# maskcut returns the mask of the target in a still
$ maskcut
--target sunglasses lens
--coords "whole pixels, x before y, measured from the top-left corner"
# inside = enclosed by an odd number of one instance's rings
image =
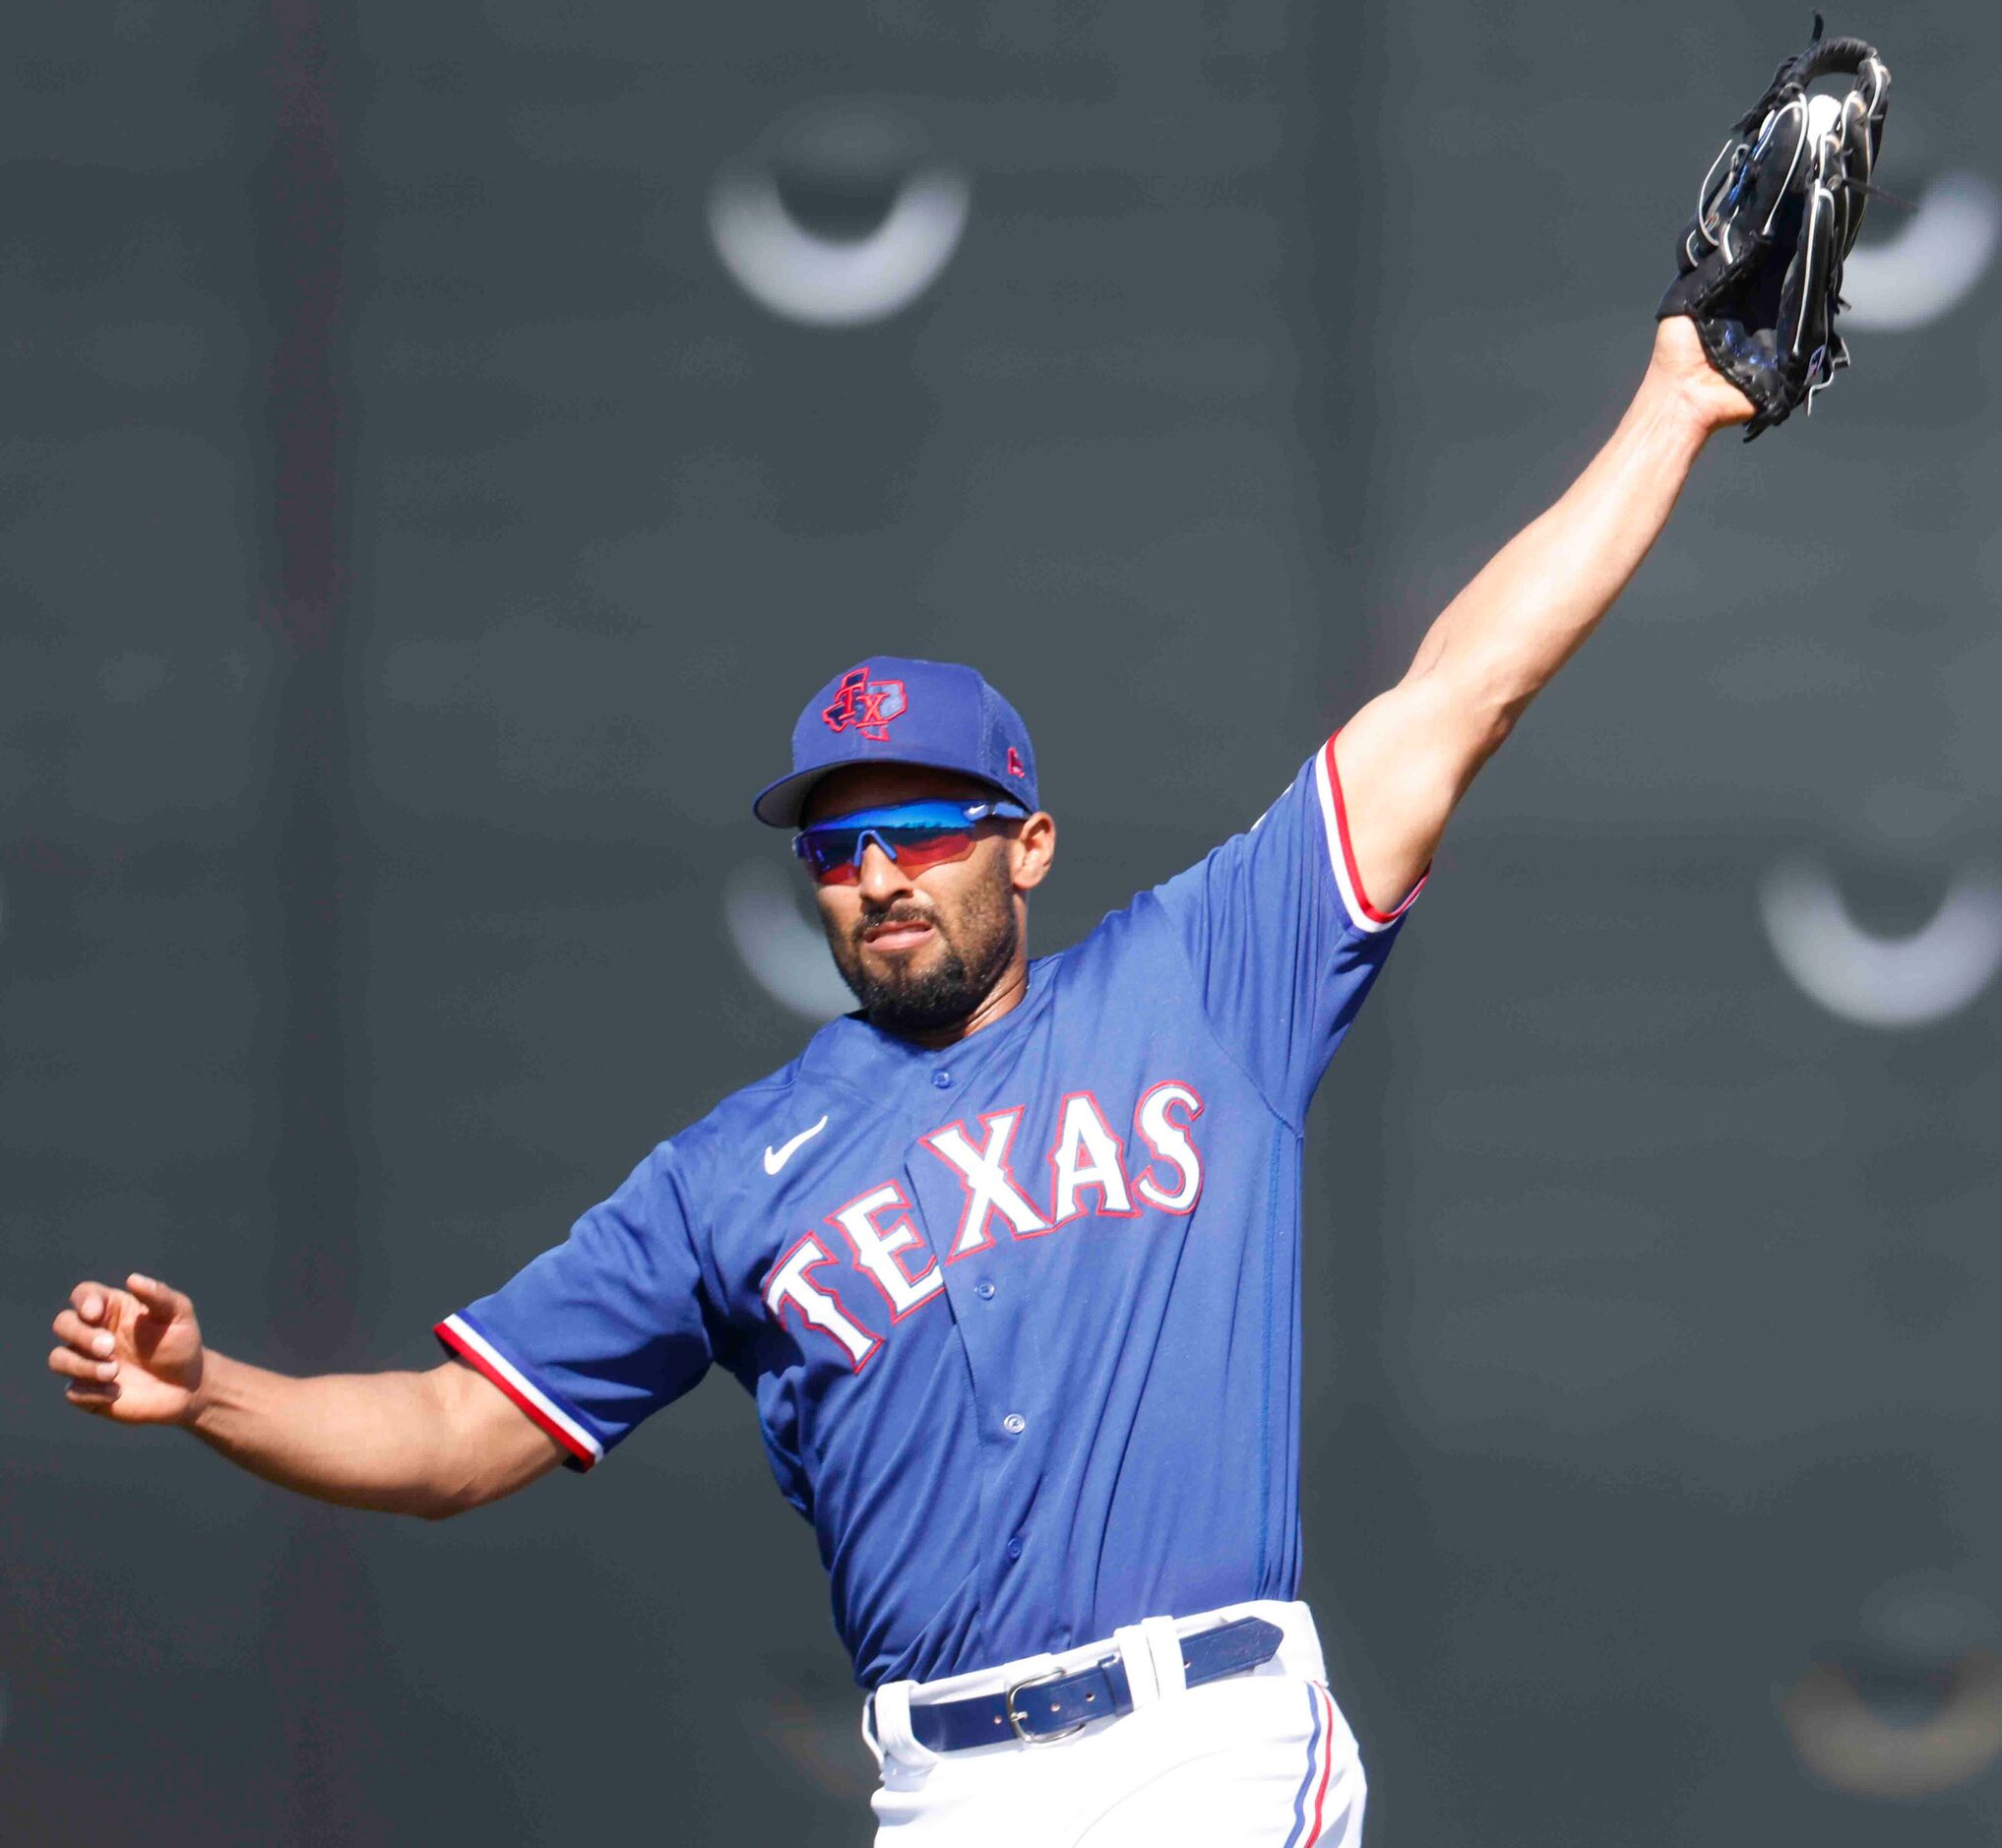
[[[804,856],[816,882],[823,885],[842,885],[857,883],[860,874],[851,852],[845,857],[834,857],[834,842],[816,843]]]
[[[969,830],[914,832],[907,837],[894,837],[897,863],[909,873],[918,873],[934,866],[965,858],[971,853],[974,843],[974,834]]]
[[[967,857],[972,851],[975,836],[971,828],[934,829],[905,829],[887,827],[858,830],[827,829],[802,835],[801,854],[817,882],[824,885],[856,884],[860,874],[858,840],[884,843],[899,868],[911,876],[938,865]]]

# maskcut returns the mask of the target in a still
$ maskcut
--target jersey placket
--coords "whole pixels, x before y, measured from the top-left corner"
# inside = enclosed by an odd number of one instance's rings
[[[1050,1437],[1048,1396],[1026,1266],[1016,1263],[1008,1224],[999,1213],[990,1215],[983,1242],[953,1256],[968,1204],[967,1191],[950,1167],[920,1139],[907,1150],[906,1174],[912,1200],[937,1258],[967,1364],[978,1437],[980,1529],[978,1539],[984,1604],[994,1613],[1024,1602],[1023,1579],[1036,1580],[1033,1556],[1038,1547],[1054,1544],[1057,1534],[1039,1532],[1033,1502]]]

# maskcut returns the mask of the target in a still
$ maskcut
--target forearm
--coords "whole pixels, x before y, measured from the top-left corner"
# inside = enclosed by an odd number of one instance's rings
[[[1675,318],[1658,325],[1651,366],[1617,429],[1562,498],[1506,544],[1430,627],[1406,677],[1355,714],[1343,729],[1338,750],[1355,864],[1364,889],[1381,904],[1394,904],[1421,875],[1451,815],[1478,770],[1508,735],[1526,707],[1595,630],[1660,534],[1699,450],[1713,430],[1751,416],[1751,403],[1713,372],[1689,322]]]
[[[1505,737],[1522,711],[1598,625],[1661,532],[1709,429],[1676,384],[1652,366],[1616,430],[1562,498],[1515,536],[1449,604],[1426,635],[1412,662],[1409,678],[1429,680],[1438,702],[1457,715],[1473,760],[1466,774]]]
[[[232,1462],[280,1486],[343,1506],[436,1517],[469,1504],[468,1472],[458,1460],[431,1375],[408,1373],[292,1378],[230,1359],[212,1350],[205,1354],[202,1383],[185,1427]]]

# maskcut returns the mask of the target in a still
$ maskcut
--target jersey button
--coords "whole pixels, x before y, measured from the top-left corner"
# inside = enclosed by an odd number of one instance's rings
[[[942,1090],[951,1087],[953,1080],[950,1072],[945,1069],[935,1069],[931,1076],[931,1080],[934,1086]]]
[[[1019,1436],[1027,1430],[1027,1419],[1018,1412],[1010,1412],[1001,1421],[1005,1431],[1012,1436]]]
[[[991,1280],[982,1279],[974,1285],[974,1292],[981,1301],[991,1301],[996,1293],[996,1287]]]
[[[1019,1561],[1024,1551],[1024,1539],[1019,1535],[1010,1538],[1006,1544],[1005,1551],[1007,1558],[1012,1562]]]

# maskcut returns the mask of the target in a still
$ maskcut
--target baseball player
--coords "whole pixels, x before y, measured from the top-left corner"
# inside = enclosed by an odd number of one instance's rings
[[[795,1060],[657,1145],[558,1246],[436,1325],[450,1358],[428,1372],[285,1379],[207,1348],[189,1297],[154,1278],[80,1283],[56,1321],[51,1365],[79,1408],[122,1423],[177,1425],[267,1480],[345,1506],[442,1517],[510,1495],[561,1463],[585,1472],[718,1365],[751,1391],[779,1489],[814,1526],[877,1760],[879,1843],[982,1845],[1358,1844],[1366,1782],[1297,1587],[1301,1129],[1319,1078],[1384,965],[1451,813],[1533,698],[1591,633],[1652,545],[1708,436],[1769,415],[1789,348],[1741,387],[1722,377],[1701,310],[1684,303],[1659,325],[1646,375],[1617,429],[1563,498],[1511,541],[1434,622],[1405,678],[1319,744],[1266,814],[1196,866],[1137,897],[1067,952],[1031,959],[1027,916],[1058,843],[1018,711],[971,667],[873,654],[819,688],[793,727],[790,770],[755,798],[757,819],[788,832],[856,1011],[817,1032]]]

